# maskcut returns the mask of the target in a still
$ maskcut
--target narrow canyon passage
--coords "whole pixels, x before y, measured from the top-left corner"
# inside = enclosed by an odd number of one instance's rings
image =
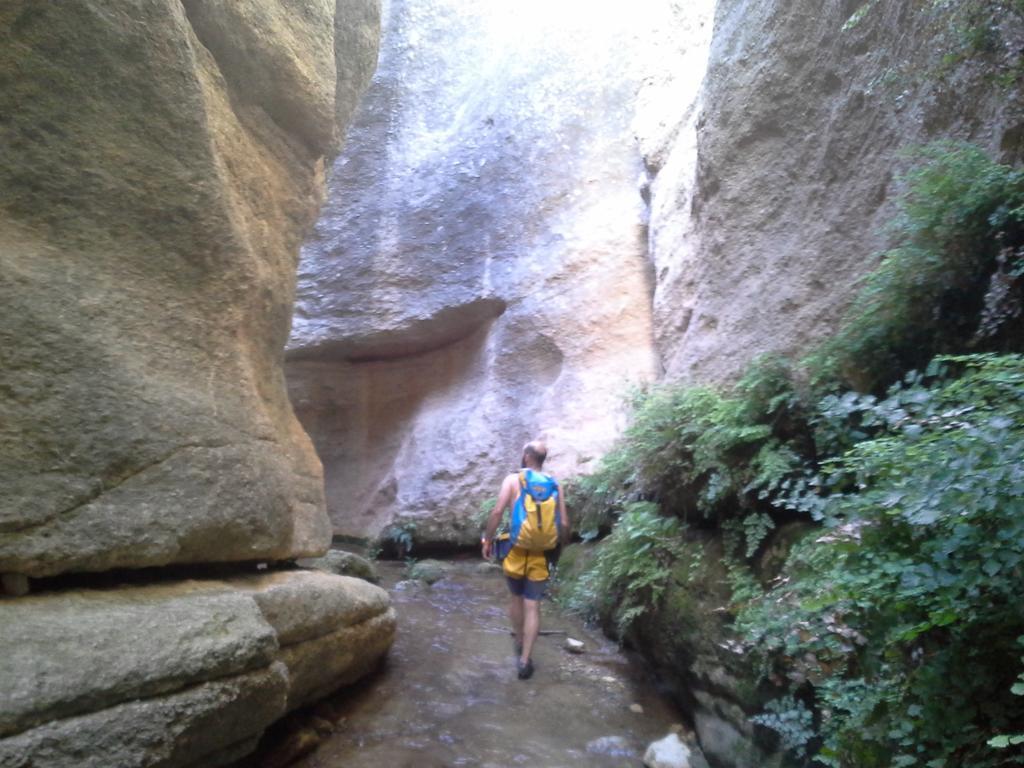
[[[382,576],[398,614],[398,636],[382,671],[359,688],[329,702],[338,729],[316,752],[295,764],[304,768],[431,768],[443,766],[503,767],[516,765],[616,767],[639,766],[647,744],[666,735],[679,716],[656,690],[642,665],[620,653],[616,645],[545,601],[544,632],[534,652],[538,672],[528,681],[517,680],[505,613],[506,591],[498,570],[485,571],[476,558],[453,562],[451,574],[432,585],[404,580],[405,567],[397,563],[381,563]],[[567,635],[585,641],[585,653],[573,656],[562,648]]]
[[[634,0],[627,4],[580,0],[0,0],[0,768],[400,768],[404,766],[633,766],[678,724],[675,762],[647,760],[647,768],[1011,768],[1024,758],[1024,194],[1024,0]],[[534,678],[517,680],[501,575],[474,555],[505,475],[519,469],[525,443],[538,440],[567,507],[558,599],[546,602]],[[446,574],[429,586],[414,575],[432,555]],[[341,546],[417,561],[372,563]],[[581,656],[562,648],[567,635],[586,641]],[[595,618],[607,637],[557,607]]]

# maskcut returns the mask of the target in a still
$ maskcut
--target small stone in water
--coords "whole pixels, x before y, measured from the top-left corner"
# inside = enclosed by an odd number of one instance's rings
[[[629,706],[630,711],[639,714],[643,714],[644,710],[642,706],[638,703],[634,703]]]
[[[567,637],[563,646],[566,651],[576,654],[582,654],[585,649],[585,645],[582,641]]]

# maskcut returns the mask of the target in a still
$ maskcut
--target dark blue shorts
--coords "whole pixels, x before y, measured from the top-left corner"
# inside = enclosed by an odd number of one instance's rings
[[[538,601],[542,599],[546,591],[547,584],[546,580],[541,581],[531,580],[524,578],[515,578],[506,576],[506,580],[510,591],[513,595],[521,597],[525,599]]]

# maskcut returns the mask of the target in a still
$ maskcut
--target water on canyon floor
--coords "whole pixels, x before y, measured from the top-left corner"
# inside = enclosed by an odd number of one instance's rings
[[[519,765],[553,768],[561,766],[640,766],[645,745],[666,735],[681,716],[657,690],[648,671],[600,634],[545,601],[542,629],[555,633],[540,637],[534,655],[536,674],[529,681],[518,681],[505,611],[506,591],[500,571],[485,572],[477,561],[452,562],[452,574],[430,586],[403,580],[403,565],[383,563],[383,585],[390,590],[399,619],[398,637],[382,670],[360,686],[343,693],[329,703],[337,729],[316,751],[294,764],[306,768],[436,768],[451,766],[505,767]],[[567,635],[585,641],[585,654],[573,655],[562,648]]]

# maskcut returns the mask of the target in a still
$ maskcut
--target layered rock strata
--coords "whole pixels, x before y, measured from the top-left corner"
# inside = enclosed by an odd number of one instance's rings
[[[521,444],[538,435],[549,439],[552,470],[562,475],[587,468],[622,427],[627,388],[658,375],[651,320],[653,277],[646,255],[646,219],[639,186],[644,170],[633,144],[633,104],[655,56],[649,43],[669,17],[664,3],[649,0],[626,7],[583,2],[499,4],[450,0],[393,0],[387,3],[380,65],[332,173],[327,203],[302,256],[295,323],[288,353],[287,378],[298,416],[312,436],[325,467],[328,506],[336,533],[373,537],[392,524],[422,543],[476,541],[480,503],[493,495],[504,473],[518,465]]]
[[[4,768],[80,766],[219,766],[251,750],[269,723],[365,674],[390,646],[396,628],[387,592],[363,580],[317,572],[289,571],[260,576],[239,576],[220,581],[198,580],[115,589],[84,589],[28,597],[3,604],[5,653],[0,663],[5,694],[0,706],[0,765]]]

